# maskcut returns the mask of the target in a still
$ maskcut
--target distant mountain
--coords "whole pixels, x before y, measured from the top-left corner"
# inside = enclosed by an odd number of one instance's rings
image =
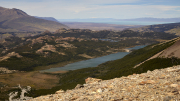
[[[147,21],[160,22],[180,22],[180,17],[178,18],[153,18],[149,17],[151,18],[143,18],[129,19],[119,19],[119,21]]]
[[[121,19],[107,18],[96,18],[82,19],[58,19],[58,21],[63,22],[104,22],[119,21],[138,21],[153,22],[180,22],[180,17],[178,18],[154,18],[148,17],[150,18],[142,18],[128,19]]]
[[[59,22],[58,20],[52,17],[42,17],[34,16],[34,17],[46,20],[52,21]]]
[[[86,19],[58,19],[58,21],[63,22],[99,22],[110,21],[114,21],[116,19],[110,18],[88,18]]]
[[[61,22],[61,23],[66,25],[70,27],[70,28],[81,29],[85,29],[98,30],[96,31],[101,30],[108,30],[121,31],[128,28],[138,28],[143,26],[141,25],[125,25],[111,24],[101,23],[97,23],[83,22]]]
[[[0,7],[0,32],[9,32],[26,31],[46,31],[44,30],[54,31],[60,28],[68,28],[67,26],[57,22],[53,21],[46,20],[37,18],[34,17],[29,15],[23,11],[18,9],[12,8],[14,9],[11,9]]]
[[[180,35],[180,23],[172,23],[168,24],[165,24],[151,25],[138,28],[131,28],[130,30],[141,32],[165,32],[174,34],[179,35]]]

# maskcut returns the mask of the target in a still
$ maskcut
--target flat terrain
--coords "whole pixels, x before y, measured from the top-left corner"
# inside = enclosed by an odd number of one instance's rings
[[[132,28],[143,27],[139,25],[122,25],[112,24],[98,23],[94,23],[80,22],[60,22],[65,25],[66,25],[71,28],[85,29],[98,30],[96,31],[103,30],[110,30],[121,31],[127,28]]]
[[[55,75],[45,74],[37,72],[20,72],[22,73],[17,72],[19,73],[7,74],[2,74],[0,75],[0,79],[2,83],[6,84],[11,87],[17,87],[19,83],[22,86],[26,86],[28,85],[34,88],[39,89],[49,89],[55,86],[57,86],[55,85],[59,82],[59,78]]]

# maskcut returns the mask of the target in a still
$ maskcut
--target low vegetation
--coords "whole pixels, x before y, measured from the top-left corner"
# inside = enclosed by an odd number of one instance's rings
[[[48,31],[46,31],[43,33],[39,35],[31,37],[19,38],[21,37],[11,37],[5,38],[3,44],[0,45],[2,54],[0,54],[0,56],[4,56],[4,57],[10,53],[14,52],[20,55],[22,57],[13,56],[0,62],[0,67],[5,67],[11,70],[30,71],[36,70],[35,69],[35,67],[52,65],[53,64],[62,63],[70,61],[81,60],[85,60],[89,58],[87,57],[97,57],[113,53],[122,51],[123,48],[146,44],[155,43],[157,42],[156,39],[171,39],[177,36],[169,34],[163,33],[141,33],[128,30],[120,32],[106,31],[107,30],[101,31],[93,31],[89,30],[71,29],[70,30],[62,29],[60,30],[60,32],[52,33]],[[81,54],[86,54],[84,55]]]
[[[130,74],[137,73],[141,73],[146,72],[149,70],[159,69],[164,68],[175,65],[180,64],[180,59],[174,58],[156,58],[146,62],[142,65],[136,68],[132,68],[136,65],[140,63],[154,55],[159,52],[165,49],[173,44],[173,42],[169,42],[158,46],[153,47],[151,47],[155,45],[150,45],[142,49],[141,49],[134,51],[123,58],[118,60],[112,61],[107,62],[96,67],[80,69],[78,70],[70,71],[64,74],[59,74],[59,78],[60,78],[59,82],[59,86],[54,87],[51,89],[45,89],[35,90],[34,88],[33,92],[32,90],[30,96],[36,97],[37,96],[53,93],[58,90],[61,89],[65,90],[74,88],[77,84],[81,84],[85,83],[84,80],[85,79],[88,77],[93,77],[103,79],[110,79],[118,77],[132,75]]]
[[[68,64],[66,63],[82,60],[88,59],[88,57],[96,57],[105,55],[110,54],[116,52],[122,51],[123,48],[130,47],[138,45],[157,43],[156,39],[160,40],[164,40],[171,39],[177,36],[171,34],[161,33],[141,33],[128,30],[120,32],[106,31],[107,30],[101,31],[97,31],[74,29],[65,30],[67,29],[62,29],[54,33],[47,31],[41,34],[35,36],[27,37],[20,38],[15,35],[12,37],[5,38],[0,45],[0,50],[1,54],[0,55],[4,60],[0,61],[0,67],[5,67],[9,69],[13,69],[23,71],[29,71],[25,74],[30,74],[29,70],[30,71],[40,70],[50,68],[53,66],[62,65]],[[142,49],[134,51],[122,59],[108,62],[100,65],[97,67],[81,69],[67,72],[68,73],[60,74],[56,73],[50,75],[55,75],[59,80],[59,82],[51,88],[47,87],[41,89],[37,89],[35,85],[31,91],[30,91],[28,96],[36,97],[37,96],[54,93],[56,91],[60,89],[66,90],[74,88],[78,84],[83,84],[85,79],[88,77],[94,77],[104,79],[109,79],[123,76],[146,71],[143,67],[138,67],[135,69],[132,67],[138,64],[152,56],[158,52],[170,46],[172,43],[156,46],[152,48],[152,45]],[[1,95],[5,95],[7,100],[7,94],[13,90],[7,87],[3,87],[1,91]],[[15,75],[11,75],[4,79],[12,78],[16,77]],[[5,81],[2,85],[6,85]],[[0,99],[5,99],[4,97]],[[174,64],[168,63],[172,65]]]
[[[49,89],[53,87],[58,85],[58,81],[59,79],[56,75],[52,74],[44,74],[37,72],[17,72],[19,73],[7,74],[1,74],[0,77],[0,88],[1,86],[0,93],[0,101],[5,101],[5,98],[7,101],[9,97],[8,95],[9,93],[14,91],[18,91],[21,90],[17,87],[19,83],[22,87],[26,87],[27,85],[33,87],[31,88],[42,89],[46,89],[50,88]]]

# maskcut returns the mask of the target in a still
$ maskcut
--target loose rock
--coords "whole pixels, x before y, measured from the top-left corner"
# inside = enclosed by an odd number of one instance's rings
[[[56,92],[56,94],[52,94],[50,98],[49,95],[45,96],[41,96],[30,100],[28,101],[180,101],[180,80],[179,76],[180,72],[179,70],[180,66],[173,66],[175,67],[170,67],[168,68],[151,71],[149,71],[146,73],[130,75],[126,77],[116,78],[109,80],[103,80],[94,78],[90,78],[90,77],[85,80],[86,84],[76,86],[75,89],[64,91],[61,90]]]

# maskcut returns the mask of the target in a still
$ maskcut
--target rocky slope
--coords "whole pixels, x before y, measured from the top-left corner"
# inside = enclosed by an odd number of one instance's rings
[[[36,18],[27,14],[23,11],[18,9],[12,8],[14,9],[11,9],[0,7],[0,32],[9,32],[26,31],[46,31],[44,30],[54,31],[60,28],[68,28],[67,26],[57,22],[53,21],[46,20],[42,19]]]
[[[147,73],[137,74],[130,75],[126,77],[116,78],[110,80],[106,80],[102,81],[101,79],[89,78],[85,79],[86,84],[80,85],[78,84],[74,89],[65,91],[61,90],[57,91],[56,94],[46,95],[47,96],[42,96],[29,100],[30,101],[82,101],[179,101],[180,99],[180,65],[176,66],[170,67],[163,69],[157,69],[153,71],[148,71]]]

